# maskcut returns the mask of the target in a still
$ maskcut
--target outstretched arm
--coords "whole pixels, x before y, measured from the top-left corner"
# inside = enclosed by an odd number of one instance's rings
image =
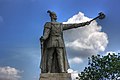
[[[62,24],[63,26],[63,30],[66,30],[74,28],[82,27],[86,25],[89,25],[90,23],[90,21],[86,21],[88,22],[79,23],[69,24]]]

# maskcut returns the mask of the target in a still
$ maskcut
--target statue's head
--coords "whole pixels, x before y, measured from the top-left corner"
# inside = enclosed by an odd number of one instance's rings
[[[51,20],[57,20],[57,17],[56,13],[49,10],[48,9],[47,14],[48,12],[51,18]]]

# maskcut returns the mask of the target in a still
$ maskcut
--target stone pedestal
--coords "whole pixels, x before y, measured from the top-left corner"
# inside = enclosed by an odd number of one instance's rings
[[[69,73],[41,73],[40,75],[40,79],[38,80],[73,80],[71,78],[71,74]]]

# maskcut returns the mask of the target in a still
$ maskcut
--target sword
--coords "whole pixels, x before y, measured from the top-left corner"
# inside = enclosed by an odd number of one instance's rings
[[[44,43],[42,39],[43,37],[42,35],[40,39],[41,51],[41,56],[43,56],[43,43]]]
[[[41,61],[42,63],[43,51],[43,46],[42,35],[39,40],[40,40],[41,50]],[[41,73],[43,71],[41,67],[42,64],[40,62]]]

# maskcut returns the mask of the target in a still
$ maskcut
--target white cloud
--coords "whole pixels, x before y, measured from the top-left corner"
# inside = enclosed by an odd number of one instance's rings
[[[78,71],[74,71],[73,69],[68,69],[68,73],[71,73],[71,76],[72,80],[77,80],[76,77],[78,77]]]
[[[4,17],[0,16],[0,22],[3,22],[3,18]]]
[[[69,63],[72,63],[70,64],[74,63],[78,64],[83,62],[83,60],[82,59],[78,57],[74,57],[74,58],[69,59]]]
[[[0,80],[18,80],[22,77],[20,76],[19,75],[20,71],[14,68],[8,66],[6,67],[0,67]]]
[[[94,54],[95,55],[99,52],[100,52],[104,51],[108,43],[108,38],[106,33],[102,32],[101,31],[102,27],[98,25],[96,21],[92,21],[94,22],[91,22],[91,24],[81,28],[74,29],[68,30],[64,32],[65,43],[67,48],[68,53],[70,54],[70,58],[73,58],[77,56],[78,57],[84,58],[90,56]],[[64,24],[73,23],[78,23],[85,22],[91,20],[91,19],[87,17],[81,12],[79,12],[79,13],[75,15],[69,19],[68,20],[67,22],[63,22]]]
[[[120,80],[120,77],[116,78],[119,80]]]

